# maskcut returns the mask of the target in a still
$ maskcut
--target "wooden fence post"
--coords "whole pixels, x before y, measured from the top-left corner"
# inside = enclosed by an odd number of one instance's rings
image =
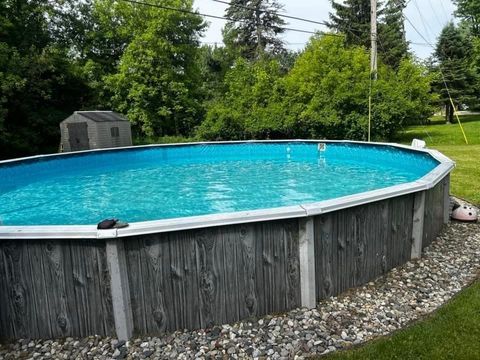
[[[106,240],[106,250],[107,260],[109,268],[111,281],[111,288],[113,311],[117,338],[121,340],[127,340],[132,337],[133,325],[133,320],[128,279],[124,246],[123,239],[119,238]]]
[[[314,242],[314,222],[313,217],[299,218],[299,252],[300,274],[301,298],[301,306],[308,308],[316,308],[315,276],[315,265]]]
[[[422,250],[422,246],[424,231],[425,200],[425,190],[420,192],[415,193],[414,198],[413,220],[412,237],[411,259],[417,259],[421,257]]]

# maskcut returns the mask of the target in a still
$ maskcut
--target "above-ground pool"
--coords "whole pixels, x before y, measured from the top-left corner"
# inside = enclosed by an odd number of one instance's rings
[[[300,142],[270,143],[200,144],[195,145],[154,147],[102,152],[87,152],[80,155],[59,156],[5,164],[0,167],[0,222],[4,225],[95,225],[103,219],[112,217],[131,222],[136,222],[272,208],[308,204],[406,183],[418,180],[437,166],[439,162],[426,153],[417,153],[391,147],[373,147],[360,144],[342,143],[323,144]]]
[[[321,300],[366,283],[413,258],[420,257],[423,249],[433,241],[449,218],[449,175],[454,163],[437,151],[390,144],[296,140],[292,141],[258,141],[145,146],[42,156],[0,162],[0,339],[108,335],[126,339],[134,335],[153,335],[183,329],[197,329],[290,310],[301,306],[312,308]],[[128,227],[97,230],[97,222],[113,217],[129,223]]]

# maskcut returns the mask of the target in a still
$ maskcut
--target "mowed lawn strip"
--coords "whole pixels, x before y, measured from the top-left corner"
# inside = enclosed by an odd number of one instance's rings
[[[406,144],[410,144],[413,138],[417,138],[426,141],[428,147],[437,149],[456,162],[457,168],[452,172],[451,187],[451,193],[476,204],[480,206],[480,115],[460,116],[469,144],[466,144],[461,130],[459,124],[445,124],[445,120],[435,117],[430,125],[420,126],[413,126],[404,130],[397,141]]]

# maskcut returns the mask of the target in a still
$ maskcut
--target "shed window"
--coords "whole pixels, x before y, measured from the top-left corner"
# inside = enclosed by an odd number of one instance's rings
[[[119,128],[117,127],[112,127],[111,130],[111,137],[119,137]]]

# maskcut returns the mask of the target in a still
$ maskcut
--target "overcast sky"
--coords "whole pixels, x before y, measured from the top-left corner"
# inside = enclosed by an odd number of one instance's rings
[[[414,26],[429,42],[434,44],[436,38],[444,25],[453,18],[454,7],[451,0],[411,0],[408,4],[405,14],[408,19],[412,22]],[[319,21],[324,21],[328,20],[331,9],[331,0],[278,0],[284,7],[285,13],[294,16]],[[207,43],[215,43],[222,44],[222,39],[221,30],[225,23],[224,20],[208,18],[209,27],[205,34],[203,41]],[[219,16],[224,16],[226,5],[209,0],[195,0],[195,6],[199,12]],[[302,49],[311,35],[297,32],[286,32],[283,37],[289,49]],[[326,30],[325,26],[317,25],[295,20],[288,20],[288,27],[312,31],[318,30],[322,31]],[[425,43],[425,40],[406,21],[407,39],[413,43]],[[416,55],[420,58],[426,58],[432,53],[432,48],[428,46],[412,44],[411,48]]]

